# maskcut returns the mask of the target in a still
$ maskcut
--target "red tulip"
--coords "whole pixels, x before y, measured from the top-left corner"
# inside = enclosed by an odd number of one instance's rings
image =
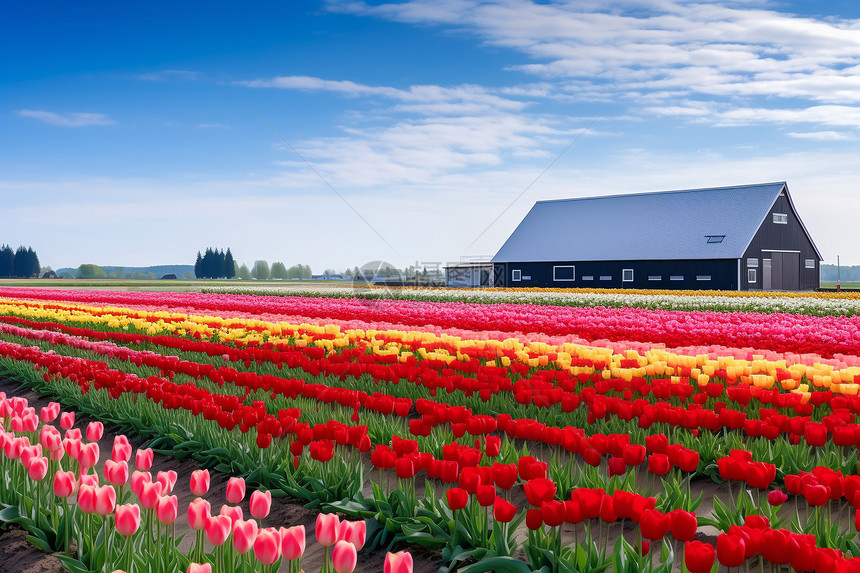
[[[129,536],[134,534],[138,529],[141,523],[140,508],[137,504],[116,505],[115,516],[117,532],[124,536]]]
[[[653,453],[648,458],[648,471],[656,475],[664,475],[670,471],[670,463],[667,455],[658,453]]]
[[[779,490],[772,490],[767,495],[767,502],[772,506],[780,506],[786,502],[788,498],[787,494]]]
[[[508,490],[512,488],[517,479],[518,473],[516,464],[502,464],[497,462],[492,465],[492,474],[493,480],[497,486],[503,489]]]
[[[613,523],[619,518],[614,508],[614,498],[608,495],[604,495],[601,501],[599,516],[601,520],[607,523]]]
[[[357,551],[353,544],[343,540],[340,540],[336,542],[332,551],[332,563],[336,573],[353,573],[357,562]]]
[[[660,540],[668,533],[671,523],[670,517],[655,509],[652,509],[643,511],[640,522],[642,536],[647,539],[654,540]]]
[[[485,439],[485,452],[488,457],[498,457],[500,453],[501,438],[497,436],[487,436]]]
[[[743,564],[745,560],[745,545],[744,540],[740,537],[723,533],[718,536],[716,550],[717,558],[722,565],[729,567],[737,567]]]
[[[679,541],[686,542],[691,541],[694,539],[698,525],[697,519],[694,513],[685,511],[681,509],[677,509],[669,512],[670,520],[670,530],[674,538]]]
[[[411,554],[406,551],[401,551],[396,553],[387,553],[384,564],[384,573],[412,573],[413,569],[413,562]]]
[[[154,453],[152,449],[148,448],[149,449],[139,449],[136,454],[135,459],[135,464],[137,469],[142,471],[146,471],[150,469],[152,465],[154,457]]]
[[[710,573],[716,556],[716,552],[714,546],[698,541],[688,541],[685,545],[684,562],[690,573]]]
[[[476,496],[481,507],[486,507],[493,505],[496,497],[496,490],[494,485],[482,485],[478,487]]]
[[[513,520],[517,512],[517,507],[501,497],[496,497],[494,504],[494,513],[493,513],[495,520],[501,523],[508,523]]]
[[[524,486],[524,492],[529,502],[532,506],[539,507],[545,502],[553,499],[557,490],[557,486],[553,481],[546,478],[536,478],[527,482]]]
[[[232,477],[228,481],[226,487],[226,498],[229,503],[236,504],[241,502],[245,495],[245,482],[243,478]]]
[[[294,560],[300,558],[304,553],[306,546],[306,533],[304,525],[300,525],[285,529],[282,533],[282,550],[283,558],[289,560]]]
[[[187,516],[190,527],[195,530],[203,530],[205,527],[207,518],[210,517],[211,507],[208,501],[201,498],[197,498],[189,504],[187,511]]]
[[[175,522],[178,514],[178,498],[174,495],[158,497],[155,509],[157,518],[162,524],[171,524]]]
[[[315,532],[317,540],[323,547],[328,547],[336,543],[339,526],[339,517],[335,514],[326,514],[320,513],[316,521]]]
[[[102,423],[97,421],[93,421],[88,424],[86,432],[87,439],[91,442],[96,442],[100,440],[102,436],[104,431],[104,427]]]
[[[543,524],[543,519],[542,515],[541,510],[537,509],[528,509],[526,515],[526,523],[527,527],[531,530],[536,530],[541,528]]]
[[[281,541],[279,532],[273,528],[260,529],[254,543],[254,551],[256,559],[266,566],[272,564],[280,558],[281,554],[280,548],[281,546]]]
[[[557,527],[564,523],[565,513],[565,506],[563,502],[555,500],[543,502],[540,512],[542,520],[550,527]]]
[[[222,545],[230,535],[232,528],[232,522],[228,516],[220,515],[207,517],[204,528],[207,540],[212,544],[218,546]]]
[[[449,508],[455,510],[463,509],[467,505],[469,494],[464,488],[451,488],[445,491]]]
[[[191,475],[190,482],[190,487],[192,494],[198,497],[205,495],[210,486],[210,476],[207,468],[202,470],[194,470]]]
[[[78,481],[75,478],[74,472],[70,471],[65,472],[58,470],[55,475],[53,485],[54,494],[58,497],[67,498],[74,492]]]
[[[647,449],[644,446],[636,444],[628,444],[623,447],[622,454],[623,459],[626,465],[631,466],[637,466],[643,463]]]
[[[804,489],[803,494],[808,504],[814,506],[823,506],[830,500],[830,490],[825,486],[821,485],[809,484]]]
[[[232,534],[233,544],[234,548],[238,553],[243,555],[249,552],[253,548],[258,532],[258,527],[256,521],[252,520],[245,521],[240,518],[233,523]]]
[[[627,465],[624,458],[618,457],[610,457],[607,463],[608,473],[609,477],[611,477],[619,475],[623,475],[627,470]]]
[[[269,514],[272,501],[272,496],[271,491],[261,492],[260,490],[256,490],[251,494],[249,505],[251,515],[257,519],[263,519]]]

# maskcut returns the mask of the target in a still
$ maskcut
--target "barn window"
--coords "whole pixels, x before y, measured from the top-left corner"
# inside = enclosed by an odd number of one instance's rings
[[[633,269],[623,269],[622,272],[622,282],[633,282],[634,278],[634,273]]]
[[[805,259],[805,268],[810,269],[814,269],[815,267],[815,259]]]
[[[788,222],[788,215],[785,213],[778,213],[774,212],[773,215],[773,223],[782,224],[787,224]]]
[[[522,277],[521,270],[517,269],[513,270],[512,271],[512,281],[521,281]]]
[[[707,243],[712,244],[718,243],[722,243],[725,238],[725,235],[707,235]]]
[[[670,277],[670,281],[682,281],[684,280],[684,276],[678,275],[673,275],[671,276]]]
[[[750,268],[757,268],[759,263],[757,258],[747,258],[747,267]]]
[[[601,281],[610,281],[612,280],[612,276],[604,275],[602,275],[599,277]]]
[[[748,283],[756,283],[757,281],[757,274],[756,269],[748,269]]]
[[[575,281],[575,267],[570,265],[568,266],[553,266],[553,281]]]
[[[594,280],[594,276],[590,275],[585,275],[580,278],[584,281],[592,281]]]
[[[662,276],[660,275],[649,275],[648,278],[649,281],[660,281],[662,280]]]
[[[710,276],[712,275],[697,275],[696,278],[697,281],[710,281],[712,277]]]

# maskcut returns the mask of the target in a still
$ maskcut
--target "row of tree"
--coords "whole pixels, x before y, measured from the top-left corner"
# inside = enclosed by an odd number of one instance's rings
[[[843,265],[837,269],[837,265],[827,264],[822,264],[820,268],[820,281],[836,281],[838,277],[840,281],[855,282],[860,281],[860,265],[848,266]]]
[[[205,278],[216,279],[223,278],[230,279],[236,277],[236,265],[229,247],[226,251],[206,248],[204,256],[198,251],[194,269],[196,278]]]
[[[40,265],[38,257],[35,251],[30,247],[25,248],[20,246],[14,251],[7,245],[3,245],[0,249],[0,278],[31,278],[39,276],[40,269]]]

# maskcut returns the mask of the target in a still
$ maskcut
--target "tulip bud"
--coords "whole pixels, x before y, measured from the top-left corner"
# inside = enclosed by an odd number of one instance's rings
[[[63,412],[60,417],[61,423],[61,429],[68,430],[74,426],[75,420],[75,412]]]
[[[251,515],[257,519],[264,519],[269,514],[272,498],[271,491],[262,492],[256,489],[251,495],[249,505]]]
[[[116,526],[118,533],[124,536],[128,536],[132,535],[138,530],[141,521],[140,514],[140,507],[136,504],[127,504],[125,505],[118,505],[115,512]]]
[[[95,491],[96,500],[95,507],[96,513],[102,516],[106,516],[114,512],[116,501],[116,491],[113,486],[109,485],[97,487]]]
[[[153,461],[154,454],[153,449],[150,448],[146,449],[139,449],[136,454],[135,460],[135,464],[138,470],[146,471],[150,469],[152,465]]]
[[[258,532],[258,528],[257,523],[253,520],[244,521],[240,518],[235,521],[233,525],[233,546],[238,553],[244,555],[253,548]]]
[[[334,546],[332,553],[332,563],[336,573],[353,573],[357,562],[357,551],[353,544],[343,540],[339,540]]]
[[[245,495],[245,482],[243,478],[239,478],[233,477],[228,480],[226,487],[226,498],[229,503],[236,504],[241,502]]]
[[[97,421],[93,421],[88,424],[86,432],[87,440],[91,442],[96,442],[100,440],[102,436],[104,431],[104,427],[102,423]]]
[[[281,539],[278,531],[273,528],[267,528],[259,531],[254,543],[254,553],[258,561],[264,565],[269,565],[280,559],[280,553]]]
[[[205,494],[208,490],[210,486],[210,476],[207,469],[201,470],[194,470],[191,475],[190,482],[190,487],[192,494],[199,497]]]
[[[300,558],[304,553],[306,546],[306,533],[304,525],[300,525],[285,529],[282,533],[282,550],[283,558],[289,560],[294,560]]]
[[[195,530],[203,530],[205,527],[206,519],[210,516],[211,508],[209,502],[201,498],[197,498],[189,504],[187,511],[187,516],[190,527]]]
[[[77,483],[74,474],[74,472],[70,471],[65,472],[58,470],[55,475],[53,485],[54,493],[57,497],[68,498],[75,490]]]
[[[165,496],[159,497],[156,506],[156,516],[159,521],[164,524],[171,524],[175,522],[178,514],[178,498],[174,495]]]
[[[401,551],[396,553],[387,553],[384,564],[384,573],[412,573],[413,569],[413,562],[411,554],[406,551]]]
[[[337,534],[339,527],[339,517],[335,514],[321,514],[318,514],[316,522],[315,531],[317,540],[321,545],[327,547],[333,545],[337,539]]]
[[[228,516],[220,515],[208,517],[205,522],[205,531],[207,540],[212,544],[218,546],[222,545],[229,536],[232,529],[232,522]]]

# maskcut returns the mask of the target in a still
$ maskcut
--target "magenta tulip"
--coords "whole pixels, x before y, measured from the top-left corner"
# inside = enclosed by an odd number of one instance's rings
[[[192,494],[198,497],[204,495],[208,490],[210,486],[210,476],[207,469],[201,470],[194,470],[191,475],[190,482],[190,487]]]
[[[262,492],[256,489],[251,495],[249,505],[251,515],[257,519],[264,519],[269,513],[271,506],[272,498],[271,491]]]
[[[118,533],[124,536],[128,536],[132,535],[138,530],[141,521],[140,512],[140,507],[136,504],[117,505],[115,512],[116,526]]]
[[[343,540],[339,540],[334,546],[332,553],[332,563],[336,573],[353,573],[357,562],[357,553],[356,548],[353,544]]]

